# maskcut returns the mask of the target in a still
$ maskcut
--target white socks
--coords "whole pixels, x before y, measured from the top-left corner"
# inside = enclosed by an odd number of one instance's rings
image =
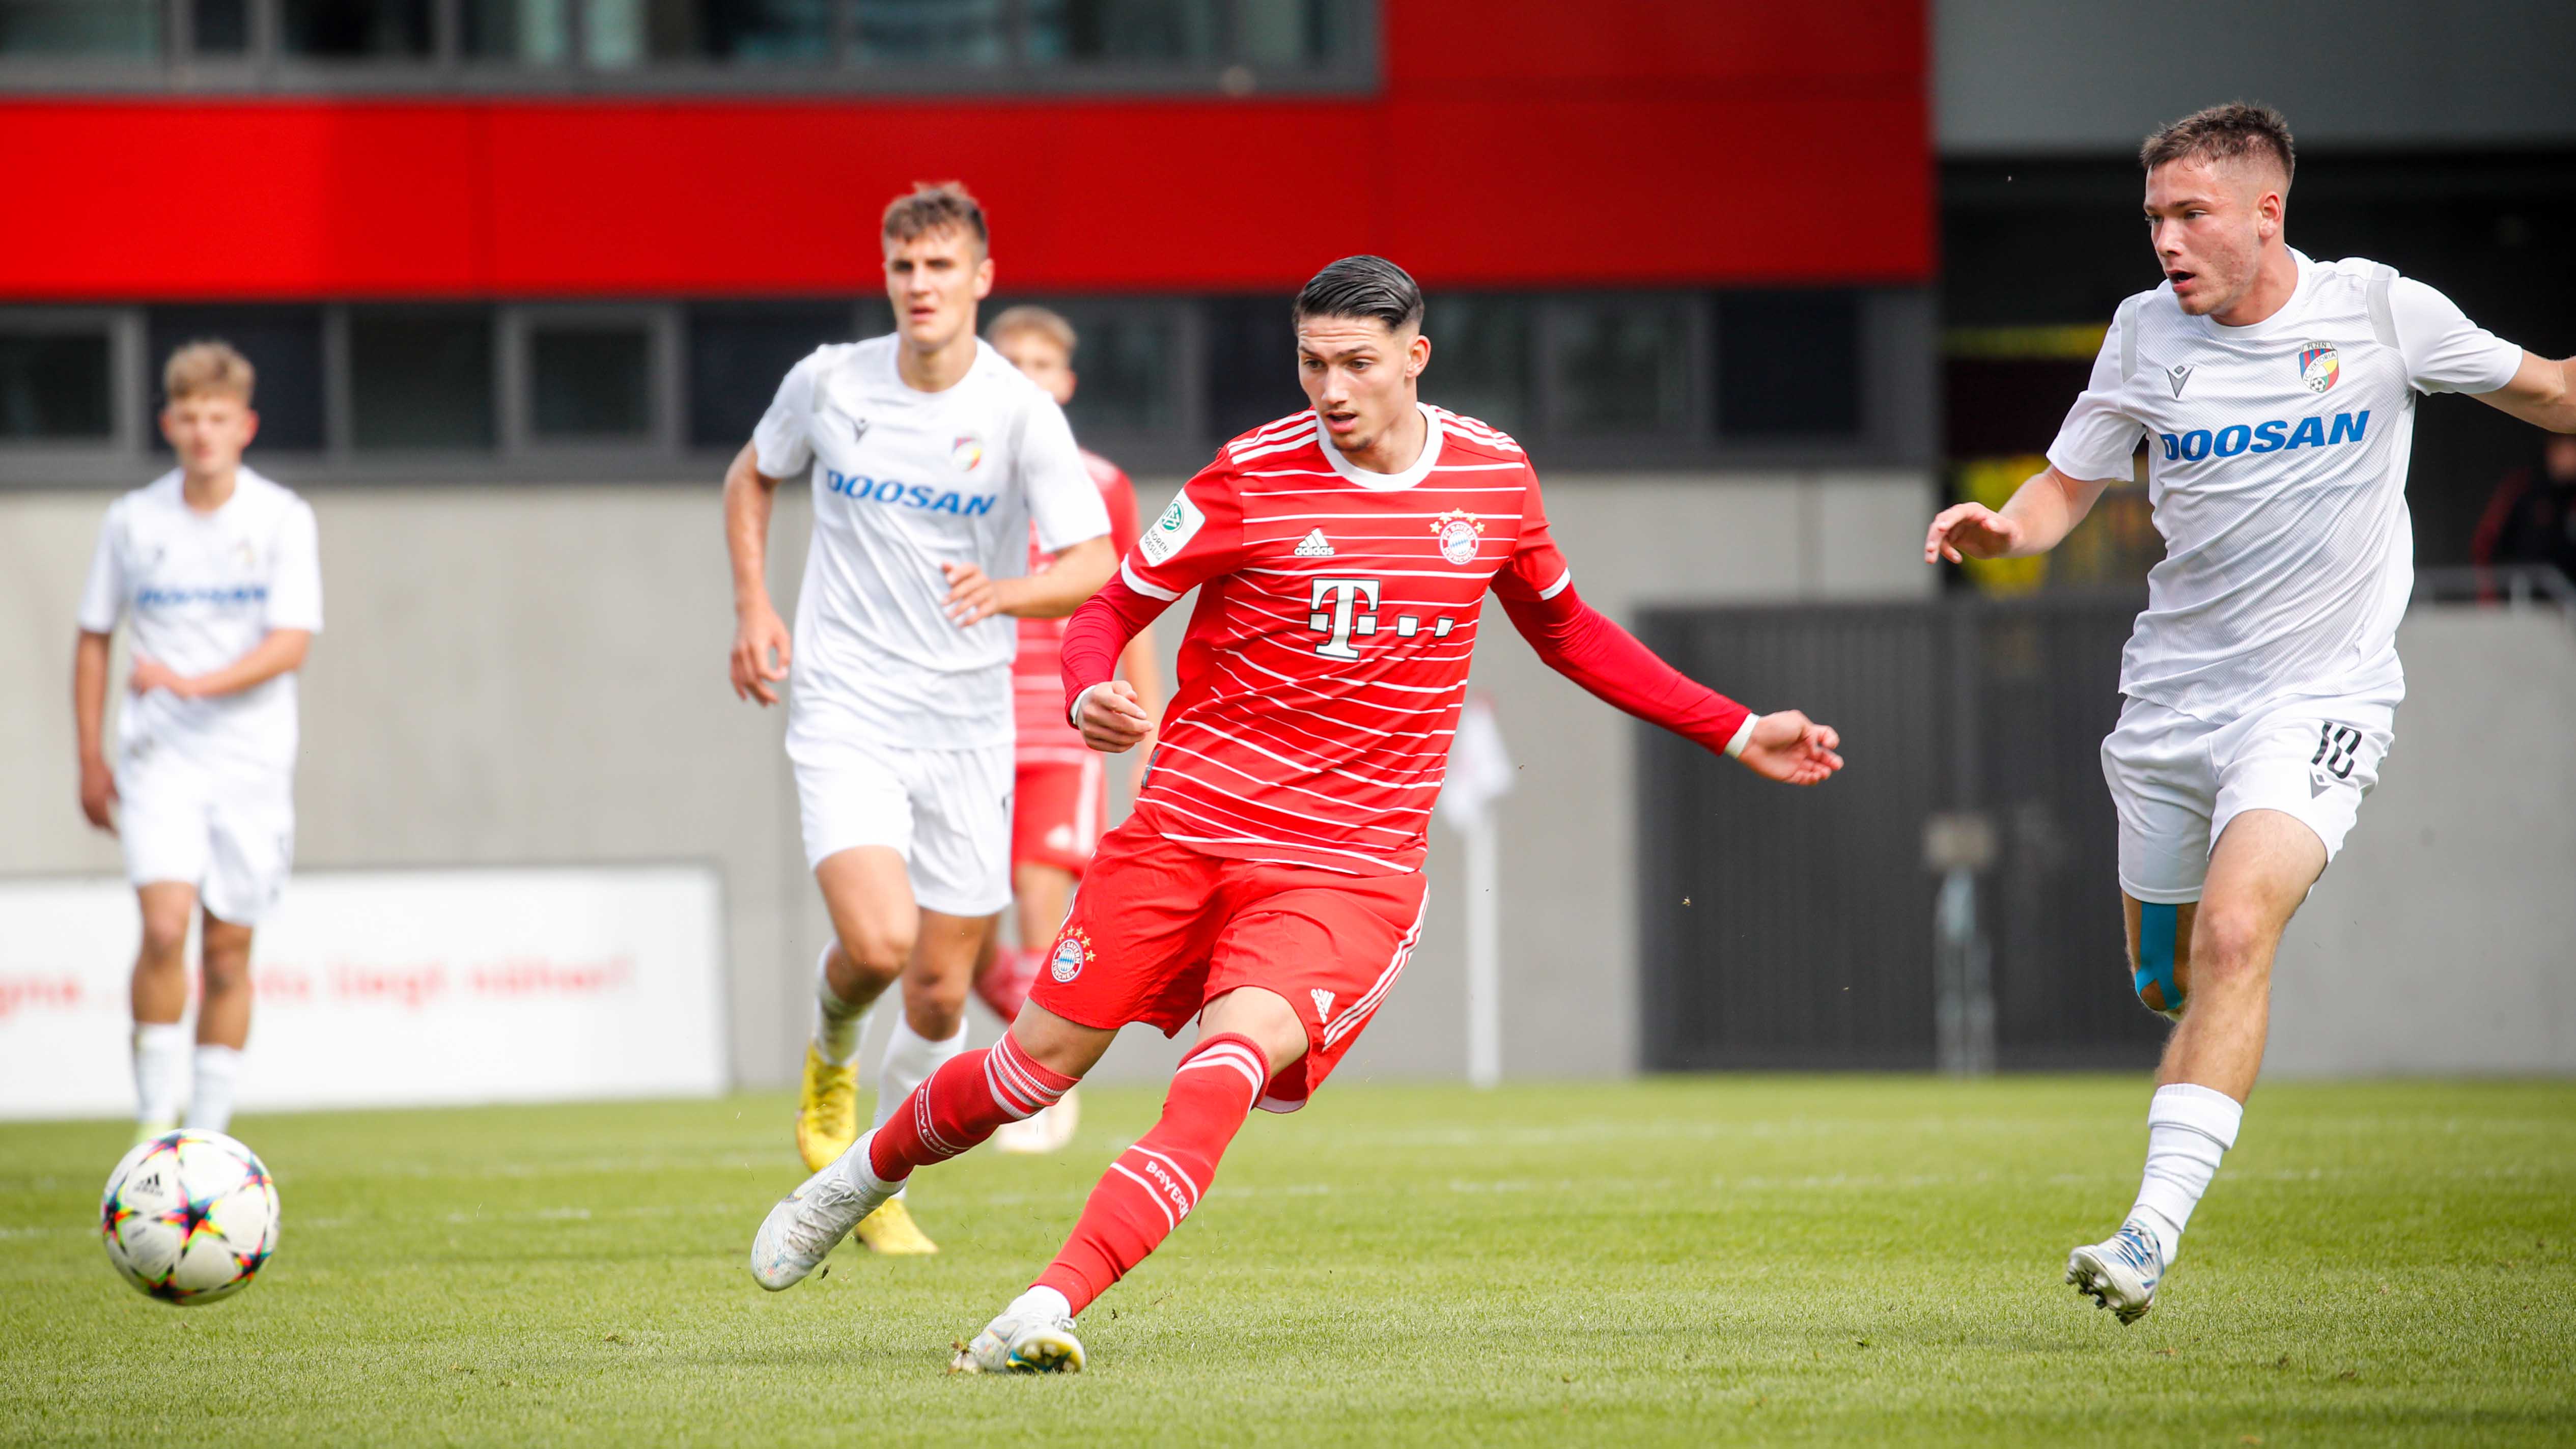
[[[133,1065],[137,1095],[137,1124],[165,1128],[178,1122],[186,1092],[185,1069],[193,1032],[183,1023],[137,1023],[133,1035]]]
[[[1034,1317],[1051,1323],[1059,1320],[1069,1320],[1073,1318],[1069,1300],[1057,1289],[1042,1284],[1030,1288],[1014,1300],[1005,1310],[1005,1315],[1025,1320]]]
[[[817,962],[815,984],[817,1012],[812,1038],[815,1051],[827,1062],[836,1066],[848,1066],[858,1054],[866,1008],[847,1003],[832,990],[826,965],[833,946],[827,943]]]
[[[233,1110],[241,1052],[239,1048],[199,1043],[194,1054],[194,1081],[184,1125],[190,1129],[226,1133]]]
[[[2129,1218],[2153,1229],[2166,1265],[2171,1265],[2192,1211],[2208,1187],[2226,1151],[2235,1144],[2243,1113],[2242,1105],[2221,1092],[2187,1083],[2159,1087],[2151,1101],[2149,1116],[2149,1146],[2140,1192]]]

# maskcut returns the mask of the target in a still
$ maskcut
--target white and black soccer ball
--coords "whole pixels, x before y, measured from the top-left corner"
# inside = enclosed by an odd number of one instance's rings
[[[279,1195],[260,1157],[242,1143],[221,1133],[178,1129],[136,1145],[112,1171],[102,1197],[100,1227],[107,1255],[120,1274],[140,1292],[169,1303],[196,1306],[229,1296],[251,1283],[278,1247],[280,1223]]]

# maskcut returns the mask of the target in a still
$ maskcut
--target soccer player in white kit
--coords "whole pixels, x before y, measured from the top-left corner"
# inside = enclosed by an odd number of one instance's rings
[[[306,502],[240,463],[257,429],[252,364],[223,342],[196,342],[167,360],[162,427],[180,466],[109,506],[79,607],[74,692],[82,809],[92,825],[119,835],[144,927],[131,987],[138,1140],[184,1125],[219,1132],[228,1128],[251,1011],[249,955],[254,930],[279,900],[293,854],[292,776],[298,746],[297,671],[322,623],[316,520]],[[133,664],[112,759],[102,745],[112,635],[122,619],[129,624]],[[189,998],[185,954],[192,916],[202,913],[201,984],[193,1061],[182,1019]]]
[[[778,680],[790,682],[786,746],[797,779],[805,849],[836,932],[817,963],[817,1009],[796,1126],[800,1156],[817,1171],[856,1141],[854,1060],[864,1011],[900,977],[902,1006],[879,1074],[876,1125],[964,1044],[964,1005],[974,967],[1010,896],[1014,619],[1066,616],[1091,595],[1115,567],[1106,514],[1057,403],[977,336],[977,306],[994,281],[985,213],[954,184],[920,188],[888,206],[881,234],[894,334],[820,349],[793,368],[726,478],[725,508],[739,622],[730,667],[737,696],[771,705]],[[809,474],[816,517],[792,636],[772,606],[765,583],[768,520],[776,487],[798,472]],[[860,1224],[860,1239],[879,1253],[936,1252],[899,1199]],[[1052,566],[1028,575],[1031,529]]]
[[[2576,431],[2576,366],[2535,356],[2480,329],[2438,291],[2364,259],[2319,263],[2287,247],[2283,219],[2295,158],[2286,122],[2270,108],[2232,103],[2182,118],[2143,146],[2149,237],[2166,283],[2123,302],[2041,472],[1997,512],[1971,502],[1941,512],[1927,535],[1926,560],[2031,556],[2058,544],[2106,488],[2130,479],[2132,454],[2144,442],[2154,519],[2168,546],[2122,663],[2123,714],[2101,752],[2119,823],[2118,857],[2133,983],[2143,1003],[2175,1019],[2150,1107],[2148,1156],[2139,1197],[2116,1235],[2071,1253],[2065,1279],[2127,1323],[2147,1312],[2192,1211],[2234,1140],[2264,1052],[2271,962],[2285,925],[2343,843],[2389,749],[2404,682],[2393,637],[2412,590],[2412,527],[2404,496],[2414,409],[2425,394],[2457,390],[2554,432]]]

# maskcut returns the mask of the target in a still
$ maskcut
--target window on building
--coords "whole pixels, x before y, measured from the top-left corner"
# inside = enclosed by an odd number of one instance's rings
[[[1158,301],[1048,298],[1034,300],[1063,316],[1075,328],[1077,389],[1067,414],[1078,436],[1099,431],[1127,435],[1170,429],[1177,422],[1181,403],[1177,395],[1178,320],[1171,307]],[[983,314],[988,320],[1019,299],[990,303]]]
[[[689,410],[688,441],[694,448],[738,449],[750,436],[789,369],[820,345],[851,340],[852,308],[845,303],[707,304],[690,309],[686,329]]]
[[[1677,432],[1689,425],[1690,310],[1664,297],[1632,296],[1569,300],[1555,305],[1550,364],[1555,427],[1574,434],[1651,434]]]
[[[254,448],[263,454],[282,451],[317,452],[325,446],[323,310],[310,306],[181,306],[149,309],[144,360],[149,406],[156,411],[167,402],[161,387],[162,368],[173,351],[192,341],[219,339],[239,350],[256,369],[254,406],[261,420]],[[151,447],[167,453],[168,445],[155,425],[146,429]]]
[[[1354,20],[1347,0],[1266,0],[1242,5],[1237,11],[1238,56],[1247,63],[1269,66],[1314,66],[1348,54],[1353,50]]]
[[[527,345],[530,386],[529,426],[531,438],[544,443],[649,443],[655,422],[652,331],[645,323],[581,322],[540,322],[530,328]]]
[[[280,49],[289,56],[333,60],[426,59],[433,50],[431,0],[279,0]]]
[[[250,30],[247,0],[193,0],[190,12],[191,43],[196,54],[212,56],[239,55],[248,49]]]
[[[1209,61],[1220,54],[1223,0],[1028,0],[1028,59],[1042,64],[1066,61]]]
[[[349,310],[348,341],[351,444],[361,450],[491,449],[495,444],[493,315],[487,307],[356,307]]]
[[[1852,437],[1862,429],[1864,386],[1859,298],[1849,291],[1749,291],[1718,294],[1714,332],[1715,413],[1722,438],[1766,442],[1783,439]]]
[[[0,0],[0,57],[62,57],[83,56],[147,59],[161,54],[163,0]]]
[[[975,67],[999,66],[1009,59],[1011,37],[1006,0],[855,0],[852,43],[854,61],[863,65],[914,63]]]
[[[113,340],[105,323],[71,329],[0,322],[0,443],[108,442],[114,433]]]
[[[459,46],[467,58],[539,65],[561,64],[569,55],[571,11],[576,0],[461,0]]]
[[[1515,434],[1529,429],[1533,423],[1534,308],[1528,298],[1492,295],[1440,294],[1427,300],[1424,330],[1434,349],[1419,388],[1424,400]]]

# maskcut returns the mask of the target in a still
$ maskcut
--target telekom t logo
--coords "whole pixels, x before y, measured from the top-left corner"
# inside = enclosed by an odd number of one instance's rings
[[[1309,629],[1330,636],[1314,650],[1319,656],[1346,661],[1361,658],[1351,642],[1354,635],[1365,637],[1376,634],[1378,623],[1375,611],[1380,597],[1380,580],[1374,579],[1316,577],[1312,582]]]

